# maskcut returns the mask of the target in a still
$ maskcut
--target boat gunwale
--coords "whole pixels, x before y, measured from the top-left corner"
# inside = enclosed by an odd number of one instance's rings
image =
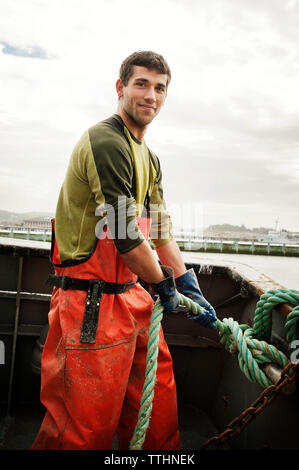
[[[273,290],[282,289],[286,290],[287,288],[271,278],[271,277],[246,264],[233,260],[224,260],[209,258],[201,259],[200,253],[189,251],[187,252],[181,251],[183,259],[186,265],[191,265],[195,267],[199,266],[199,273],[208,275],[215,274],[225,274],[238,283],[239,283],[243,291],[248,292],[248,295],[260,297],[269,290]],[[27,256],[49,258],[51,246],[51,242],[42,242],[29,240],[1,237],[0,242],[0,255],[17,256]],[[292,310],[293,306],[285,303],[275,307],[285,318]]]

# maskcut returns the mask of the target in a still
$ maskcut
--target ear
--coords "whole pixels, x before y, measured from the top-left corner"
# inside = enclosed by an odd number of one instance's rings
[[[123,95],[123,90],[124,86],[121,80],[122,79],[118,79],[116,83],[116,88],[119,100]]]

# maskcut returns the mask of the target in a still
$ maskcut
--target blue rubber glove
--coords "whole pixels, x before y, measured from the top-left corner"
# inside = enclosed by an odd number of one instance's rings
[[[199,287],[198,281],[193,268],[188,270],[185,274],[175,279],[176,286],[178,291],[185,296],[189,298],[197,303],[205,309],[204,313],[198,315],[194,314],[190,311],[188,311],[187,316],[190,319],[199,323],[204,326],[209,327],[215,328],[215,323],[217,319],[215,310],[210,304],[204,297]]]
[[[151,284],[154,290],[159,296],[162,304],[164,308],[164,313],[173,312],[177,308],[179,304],[179,300],[176,289],[175,285],[174,276],[172,268],[165,266],[161,266],[165,279],[159,283],[155,283]]]

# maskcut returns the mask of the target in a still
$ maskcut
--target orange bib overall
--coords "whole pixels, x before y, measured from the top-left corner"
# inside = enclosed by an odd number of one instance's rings
[[[124,264],[105,228],[91,255],[86,259],[67,266],[60,263],[58,249],[53,228],[52,252],[51,256],[56,275],[89,280],[98,279],[113,283],[127,283],[136,282],[132,288],[120,294],[102,294],[100,304],[94,342],[82,342],[82,324],[87,301],[87,291],[53,287],[49,316],[49,331],[42,358],[41,401],[46,408],[46,414],[32,448],[36,450],[110,450],[116,432],[119,449],[128,449],[137,421],[145,375],[148,332],[153,306],[153,301],[149,293],[137,282],[137,276]],[[162,449],[167,450],[180,449],[180,443],[178,427],[176,389],[172,367],[172,361],[161,327],[160,332],[157,377],[150,421],[143,449],[152,450]],[[149,227],[145,219],[138,219],[138,225],[147,239]]]

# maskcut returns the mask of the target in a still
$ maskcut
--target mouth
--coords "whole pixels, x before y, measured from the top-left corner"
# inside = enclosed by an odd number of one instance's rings
[[[140,107],[147,110],[151,110],[151,108],[154,112],[156,108],[153,106],[146,104],[139,104]]]

